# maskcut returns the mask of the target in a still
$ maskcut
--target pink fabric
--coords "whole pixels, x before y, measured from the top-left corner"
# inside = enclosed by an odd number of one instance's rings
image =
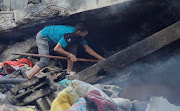
[[[107,111],[108,106],[109,107],[114,111],[118,111],[118,110],[114,104],[110,101],[103,98],[102,97],[100,93],[96,90],[94,90],[92,91],[85,96],[88,98],[94,99],[93,100],[96,104],[98,108],[98,111]]]
[[[0,79],[5,77],[1,75],[0,74]]]

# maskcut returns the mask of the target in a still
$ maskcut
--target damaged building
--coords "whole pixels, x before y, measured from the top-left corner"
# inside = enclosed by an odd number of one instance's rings
[[[0,0],[0,61],[1,65],[0,84],[0,109],[3,109],[4,111],[12,109],[20,111],[30,110],[34,111],[39,110],[50,110],[52,111],[65,109],[73,110],[78,103],[86,100],[86,107],[82,110],[119,111],[180,111],[180,89],[178,86],[180,78],[179,74],[180,70],[180,13],[180,0]],[[53,25],[68,25],[73,26],[81,20],[87,22],[88,34],[86,38],[88,45],[101,55],[106,58],[104,61],[96,62],[87,62],[79,61],[75,62],[74,72],[66,77],[61,77],[66,70],[66,60],[59,59],[54,56],[61,56],[53,50],[54,44],[50,48],[50,53],[54,58],[51,57],[49,65],[38,73],[34,78],[28,80],[27,75],[31,69],[38,61],[40,57],[34,56],[30,56],[14,53],[19,53],[38,54],[35,35],[46,26]],[[79,58],[95,60],[92,56],[90,56],[84,51],[83,47],[79,46],[77,56]],[[105,102],[92,102],[90,97],[96,94],[95,98]],[[69,102],[64,102],[63,93],[69,96]],[[11,63],[16,64],[20,63],[18,67],[9,67],[7,64]],[[66,103],[62,107],[60,103]],[[102,105],[105,107],[100,107]]]

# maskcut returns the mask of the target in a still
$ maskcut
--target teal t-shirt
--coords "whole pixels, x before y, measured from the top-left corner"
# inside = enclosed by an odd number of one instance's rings
[[[53,25],[51,26],[47,26],[44,28],[43,28],[41,32],[42,36],[47,38],[51,40],[57,44],[58,43],[59,43],[64,47],[66,47],[68,44],[67,40],[65,40],[70,38],[65,38],[64,35],[68,33],[74,33],[75,31],[75,27],[71,26],[63,25]],[[87,43],[85,39],[81,41],[82,46],[83,45],[86,45]]]

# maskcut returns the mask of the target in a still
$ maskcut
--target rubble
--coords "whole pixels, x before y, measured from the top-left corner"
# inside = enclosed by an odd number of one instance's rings
[[[36,107],[34,106],[16,106],[8,104],[2,104],[4,105],[0,105],[0,107],[1,111],[8,111],[6,110],[11,111],[38,111]]]
[[[18,56],[15,56],[8,53],[16,51],[17,52],[28,52],[30,49],[31,48],[36,46],[35,38],[30,38],[25,41],[18,43],[14,44],[16,45],[10,46],[5,50],[1,53],[0,57],[0,59],[1,57],[0,62],[2,62],[15,59],[21,56],[16,55]],[[24,48],[19,48],[22,47]]]
[[[54,90],[53,84],[50,84],[50,80],[46,80],[49,78],[44,77],[42,78],[36,78],[32,79],[29,81],[21,82],[23,83],[14,86],[11,90],[11,92],[13,96],[13,101],[14,101],[16,105],[26,105],[28,103],[35,101],[37,99],[47,95],[53,92],[54,92],[55,88]],[[26,90],[24,92],[20,93],[18,92],[22,90]]]
[[[14,20],[14,13],[4,14],[3,15],[0,11],[0,30],[5,30],[13,28],[17,26]]]
[[[66,77],[71,79],[73,84],[72,85],[76,92],[81,96],[85,96],[94,89],[98,91],[102,97],[101,99],[106,101],[107,100],[121,107],[125,111],[130,111],[132,107],[133,102],[131,100],[119,98],[122,88],[114,85],[110,85],[96,84],[93,86],[89,84],[86,87],[82,85],[88,84],[87,83],[93,83],[100,79],[104,78],[108,74],[104,75],[97,72],[101,69],[105,70],[109,74],[114,73],[118,69],[124,67],[129,64],[142,57],[161,48],[166,45],[179,39],[179,21],[177,23],[157,33],[156,33],[144,40],[143,40],[112,56],[105,61],[99,63],[76,74],[74,73]],[[51,77],[43,77],[49,75],[57,74],[61,75],[60,70],[56,71],[49,70],[46,72],[42,72],[34,78],[29,80],[24,79],[28,73],[29,69],[21,68],[20,70],[22,74],[17,71],[8,75],[12,84],[14,78],[18,77],[21,83],[16,85],[12,85],[10,91],[5,94],[0,95],[0,102],[3,102],[5,104],[0,106],[1,110],[5,108],[9,110],[14,107],[18,110],[17,106],[7,105],[2,101],[8,97],[10,104],[21,105],[22,107],[31,108],[24,105],[34,105],[37,107],[33,107],[33,110],[39,109],[40,110],[49,110],[54,100],[58,93],[62,91],[65,87],[71,85],[71,84],[68,85],[63,81],[66,86],[62,86],[56,83],[54,83]],[[14,36],[23,37],[26,33],[27,30],[40,24],[40,29],[47,21],[45,20],[55,16],[68,16],[69,14],[67,10],[61,7],[55,6],[47,3],[53,2],[49,0],[28,0],[28,4],[26,4],[27,0],[24,0],[22,5],[26,8],[22,9],[14,10],[13,13],[8,14],[0,16],[0,20],[1,26],[0,30],[3,31],[10,28],[11,35]],[[20,52],[29,52],[31,48],[35,46],[35,38],[31,38],[23,42],[18,43],[10,47],[3,52],[0,56],[1,62],[16,59],[21,56],[10,55],[9,52],[15,51]],[[69,9],[71,12],[71,14],[82,10],[78,10],[79,7],[84,6],[83,10],[87,10],[90,8],[95,7],[90,5],[87,6],[88,2],[80,0],[83,4],[74,4],[74,1],[71,2],[67,1],[60,1],[62,4],[58,1],[54,0],[57,5],[62,5]],[[162,102],[167,103],[167,101],[162,99],[153,98],[150,104],[146,110],[150,111],[153,109],[160,110]],[[105,7],[105,4],[109,5],[109,1],[106,2],[102,0],[95,0],[90,3],[95,4],[100,8],[102,3]],[[129,77],[130,73],[124,75],[119,78],[117,78],[119,83],[126,80]],[[75,78],[79,79],[86,82],[75,83],[78,81],[74,81]],[[50,22],[53,23],[60,21],[54,19]],[[7,31],[3,34],[5,35],[1,34],[4,38],[8,36],[4,34],[9,32]],[[165,104],[171,108],[176,106]],[[33,30],[27,33],[37,33]],[[11,29],[13,28],[20,25],[17,29]],[[158,103],[158,107],[157,108],[157,104],[153,107],[154,103]],[[112,0],[111,3],[117,3]],[[73,102],[72,106],[77,103]],[[75,7],[71,7],[73,3]],[[59,85],[58,89],[55,88]],[[24,48],[18,48],[22,46]],[[161,104],[157,102],[161,101]],[[30,23],[28,22],[34,20]],[[178,111],[180,109],[177,107]],[[52,22],[53,20],[56,22]],[[12,32],[16,32],[13,34]],[[0,83],[4,81],[0,81]],[[5,79],[8,80],[9,78]],[[39,24],[36,23],[39,22]]]
[[[177,106],[173,104],[169,103],[167,99],[162,97],[151,97],[150,102],[147,107],[145,111],[180,111],[180,106]]]
[[[98,88],[99,89],[100,89],[107,94],[110,98],[114,98],[118,97],[119,93],[120,94],[122,90],[120,87],[113,85],[106,85],[98,84],[93,85]]]

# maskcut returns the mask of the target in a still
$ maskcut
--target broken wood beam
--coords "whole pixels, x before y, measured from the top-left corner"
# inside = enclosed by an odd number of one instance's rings
[[[67,57],[56,56],[46,55],[33,54],[27,53],[21,53],[11,52],[11,54],[16,55],[22,55],[27,56],[38,57],[51,58],[58,59],[69,60],[69,58]],[[99,62],[100,60],[86,59],[81,58],[77,58],[77,61],[90,62]]]
[[[103,69],[111,74],[118,70],[139,59],[161,48],[179,39],[180,39],[180,21],[176,23],[154,34],[144,39],[121,51],[120,51],[106,59],[105,61],[102,61],[78,73],[77,72],[76,78],[83,81],[90,83],[96,82],[97,80],[101,79],[106,76],[104,75],[96,76],[98,75],[96,75],[99,70]]]

